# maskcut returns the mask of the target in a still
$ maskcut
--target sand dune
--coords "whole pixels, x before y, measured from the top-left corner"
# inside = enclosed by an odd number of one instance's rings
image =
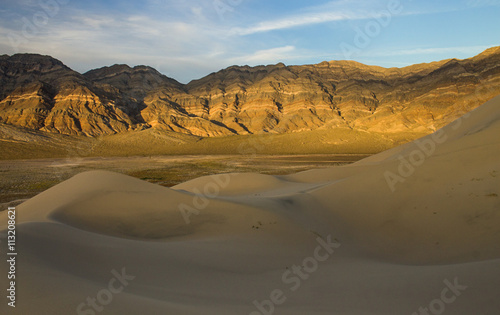
[[[308,171],[288,176],[273,176],[253,174],[234,174],[202,177],[168,189],[122,175],[99,171],[83,173],[29,200],[17,208],[18,255],[17,276],[18,299],[15,310],[0,303],[0,314],[200,314],[443,314],[497,314],[500,309],[500,141],[500,96],[434,134],[344,167]],[[7,212],[0,213],[1,235],[6,235]],[[1,263],[0,274],[7,275],[7,264]],[[96,297],[95,306],[88,304],[88,298]],[[113,294],[117,285],[123,290]]]

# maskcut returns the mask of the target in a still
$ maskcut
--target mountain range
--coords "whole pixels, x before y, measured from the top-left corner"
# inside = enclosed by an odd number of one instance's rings
[[[472,58],[462,60],[452,59],[400,68],[386,68],[366,65],[352,61],[331,61],[312,65],[288,66],[281,63],[267,66],[233,66],[184,85],[148,66],[112,65],[80,74],[52,57],[33,54],[0,55],[0,124],[53,133],[94,137],[147,129],[167,131],[202,137],[254,134],[286,134],[305,131],[342,128],[364,132],[405,133],[431,133],[500,93],[500,47],[493,47]]]

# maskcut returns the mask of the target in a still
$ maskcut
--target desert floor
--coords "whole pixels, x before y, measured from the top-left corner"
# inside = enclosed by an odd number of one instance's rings
[[[155,156],[113,157],[76,157],[22,160],[0,160],[0,172],[2,180],[0,182],[0,208],[2,212],[9,206],[14,206],[82,172],[94,170],[106,170],[121,173],[164,186],[170,187],[201,176],[233,172],[251,172],[274,175],[283,175],[311,169],[344,165],[352,163],[370,155],[368,154],[324,154],[302,155],[177,155]]]

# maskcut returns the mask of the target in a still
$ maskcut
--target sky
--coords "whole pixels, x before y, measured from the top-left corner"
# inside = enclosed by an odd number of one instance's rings
[[[80,73],[93,69],[114,64],[149,65],[166,75],[184,83],[233,65],[264,65],[282,62],[288,65],[312,64],[333,60],[353,60],[367,64],[388,67],[397,67],[452,58],[469,58],[493,46],[500,46],[500,0],[311,0],[307,1],[289,0],[133,0],[0,0],[0,54],[35,53],[53,56]]]

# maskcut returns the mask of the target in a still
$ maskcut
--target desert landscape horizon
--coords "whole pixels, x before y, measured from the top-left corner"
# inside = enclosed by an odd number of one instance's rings
[[[319,0],[313,2],[248,0],[122,0],[77,2],[62,0],[4,1],[0,7],[0,282],[3,294],[0,315],[280,315],[500,315],[500,47],[498,41],[499,1]]]
[[[1,57],[0,132],[3,148],[0,159],[48,158],[63,157],[198,154],[248,154],[244,146],[256,147],[260,154],[344,154],[348,153],[373,154],[421,137],[442,127],[500,93],[498,82],[500,78],[500,47],[493,47],[472,58],[461,60],[451,59],[399,68],[385,68],[365,65],[351,61],[334,61],[306,66],[287,66],[280,64],[274,66],[240,67],[233,66],[184,85],[159,73],[151,67],[118,65],[92,70],[82,75],[70,69],[53,57],[28,54]]]

